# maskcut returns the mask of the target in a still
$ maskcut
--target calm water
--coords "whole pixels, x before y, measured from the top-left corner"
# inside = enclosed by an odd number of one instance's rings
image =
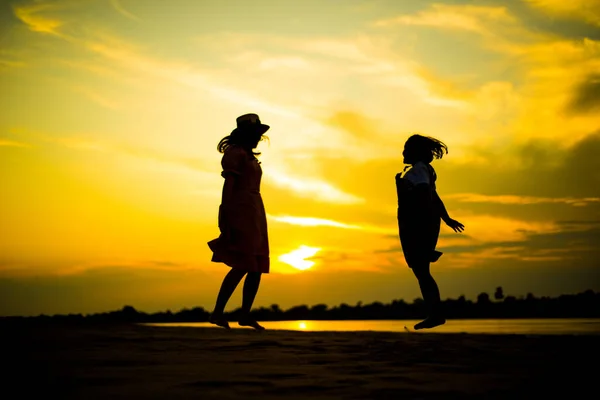
[[[536,335],[559,334],[572,334],[579,335],[583,334],[600,335],[600,319],[492,319],[488,320],[449,320],[445,325],[429,330],[418,331],[418,334],[431,332],[440,333],[464,333],[505,334],[523,334]],[[306,321],[284,321],[260,322],[266,329],[273,330],[318,331],[369,331],[402,332],[406,333],[405,326],[411,329],[418,320],[377,320],[355,321],[318,321],[308,320]],[[209,327],[217,329],[222,329],[208,323],[154,323],[143,325],[177,327]],[[241,329],[251,329],[240,327],[233,321],[230,327]]]

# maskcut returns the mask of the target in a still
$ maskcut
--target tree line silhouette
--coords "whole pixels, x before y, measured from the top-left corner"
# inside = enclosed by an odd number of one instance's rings
[[[492,299],[488,293],[480,293],[475,302],[461,296],[457,299],[447,299],[442,302],[448,319],[505,318],[600,318],[600,293],[589,290],[578,294],[562,295],[554,298],[548,297],[536,297],[530,293],[526,297],[505,296],[502,287],[497,287]],[[411,304],[401,300],[394,300],[390,303],[374,302],[370,304],[359,302],[353,306],[344,303],[333,307],[322,304],[310,306],[302,305],[283,310],[276,303],[270,307],[255,308],[252,312],[253,317],[262,321],[311,320],[362,320],[419,319],[425,314],[425,304],[421,298],[417,298]],[[151,313],[140,312],[131,306],[125,306],[120,310],[96,314],[41,315],[34,317],[1,317],[5,322],[19,320],[83,322],[156,323],[181,322],[207,322],[210,313],[202,307],[186,308],[174,313],[169,310],[163,312]],[[226,314],[233,320],[238,316],[241,310],[237,309]]]

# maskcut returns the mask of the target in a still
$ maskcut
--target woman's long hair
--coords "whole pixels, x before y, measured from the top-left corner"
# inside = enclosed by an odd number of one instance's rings
[[[443,155],[448,153],[448,149],[446,145],[439,140],[432,137],[424,136],[416,134],[408,138],[405,145],[405,147],[415,154],[418,159],[425,162],[430,163],[435,159],[441,159]]]
[[[253,132],[249,132],[241,131],[235,128],[231,134],[221,139],[217,146],[217,150],[221,153],[224,153],[230,146],[235,145],[239,146],[245,149],[251,153],[255,157],[261,154],[260,152],[255,152],[254,148],[250,147],[254,144]],[[259,140],[259,142],[269,138],[262,134]]]

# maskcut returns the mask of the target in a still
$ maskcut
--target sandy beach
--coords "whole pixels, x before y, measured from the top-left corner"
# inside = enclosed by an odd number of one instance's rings
[[[595,389],[598,354],[598,336],[559,336],[489,335],[424,333],[255,331],[243,329],[149,327],[138,325],[92,325],[24,324],[2,326],[3,361],[6,368],[4,389],[18,395],[5,398],[30,398],[34,396],[65,399],[330,399],[521,398],[562,393],[570,398]]]

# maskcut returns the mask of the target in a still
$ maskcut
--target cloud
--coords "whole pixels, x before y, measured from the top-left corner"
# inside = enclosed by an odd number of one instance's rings
[[[21,142],[5,139],[0,138],[0,147],[31,147],[31,145],[23,142]]]
[[[394,255],[387,257],[382,257],[382,255],[364,248],[359,249],[355,248],[351,249],[347,248],[325,247],[316,255],[311,258],[316,264],[314,269],[318,271],[338,271],[346,273],[352,271],[365,271],[373,273],[380,272],[389,272],[391,266],[396,266],[398,258]]]
[[[461,196],[466,193],[478,193],[483,195],[500,197],[478,197],[479,201],[491,201],[504,204],[560,203],[574,205],[580,203],[597,203],[596,199],[600,197],[600,161],[600,132],[593,132],[573,144],[564,144],[562,138],[544,140],[532,139],[503,146],[467,149],[468,153],[481,155],[482,163],[472,163],[455,162],[450,157],[447,162],[441,162],[435,167],[441,182],[446,188],[446,193]],[[544,198],[559,200],[543,200]]]
[[[209,51],[217,57],[222,56],[221,50],[226,47],[230,52],[240,54],[235,57],[228,56],[225,61],[234,70],[243,69],[250,72],[255,67],[257,72],[269,73],[268,80],[274,82],[278,79],[282,79],[282,84],[290,85],[288,68],[294,68],[296,79],[300,85],[304,82],[312,86],[322,84],[343,86],[348,82],[361,85],[360,81],[367,78],[370,87],[395,87],[407,89],[422,101],[430,105],[449,108],[460,108],[465,106],[454,92],[460,92],[453,84],[439,77],[432,71],[417,63],[414,58],[404,57],[395,50],[393,43],[384,35],[373,35],[361,34],[345,37],[299,37],[252,34],[228,34],[212,35],[198,38],[204,49]],[[322,96],[331,96],[337,100],[337,96],[331,95],[324,85],[322,93],[311,93],[301,97],[309,98],[309,108]],[[265,66],[281,65],[286,68],[265,69]],[[294,91],[293,103],[298,103],[299,94]],[[283,54],[274,58],[272,54],[273,49]]]
[[[508,11],[505,7],[483,6],[461,5],[432,4],[429,9],[423,10],[413,15],[402,15],[388,19],[379,20],[374,23],[375,26],[386,27],[397,25],[410,25],[434,27],[444,29],[470,31],[482,34],[490,33],[489,22],[515,23],[515,19]]]
[[[111,260],[113,261],[89,262],[76,263],[70,266],[66,266],[53,272],[58,276],[65,276],[76,275],[86,273],[86,274],[105,273],[109,271],[141,270],[148,271],[164,271],[179,272],[192,270],[193,266],[187,263],[175,262],[167,260]]]
[[[374,134],[377,135],[377,131],[372,128],[376,122],[370,120],[365,116],[359,113],[350,111],[341,111],[334,112],[332,116],[325,120],[325,123],[329,124],[333,127],[338,128],[350,133],[354,136],[360,139],[365,140],[372,138]]]
[[[124,8],[119,0],[110,0],[110,3],[115,10],[120,14],[124,16],[129,19],[136,21],[140,21],[140,18],[130,12]]]
[[[209,72],[203,71],[184,62],[167,62],[144,55],[133,45],[117,37],[106,35],[85,40],[81,43],[89,50],[133,71],[146,74],[185,86],[206,91],[215,97],[251,109],[258,109],[272,114],[289,118],[301,118],[301,115],[289,107],[282,106],[265,100],[256,95],[218,83]]]
[[[36,32],[61,36],[59,29],[63,24],[63,21],[56,18],[52,18],[41,14],[49,10],[55,10],[56,6],[46,3],[38,3],[19,6],[14,6],[13,10],[16,17],[28,26],[31,31]]]
[[[0,59],[0,67],[9,68],[15,68],[24,67],[27,65],[24,61],[20,61],[5,59]]]
[[[353,225],[339,222],[332,220],[310,217],[279,216],[275,216],[269,215],[270,218],[278,222],[288,223],[289,224],[308,227],[316,227],[321,226],[334,227],[346,229],[361,229],[360,225]]]
[[[475,214],[471,213],[459,214],[455,213],[454,218],[458,219],[465,224],[465,230],[471,238],[471,244],[480,243],[497,243],[506,241],[517,242],[523,241],[530,235],[536,233],[558,232],[560,229],[554,221],[529,221],[518,219],[486,214]],[[439,241],[443,244],[443,238]]]
[[[301,197],[323,202],[328,202],[340,204],[356,204],[363,203],[365,200],[359,197],[342,191],[329,183],[319,179],[305,177],[299,178],[283,172],[279,171],[274,168],[269,168],[265,173],[266,179],[274,185],[291,191]]]
[[[580,113],[600,110],[600,74],[592,74],[587,77],[576,89],[572,100],[568,106],[567,110],[575,113],[582,112]]]
[[[115,110],[121,109],[122,107],[120,103],[114,100],[108,98],[101,94],[96,91],[86,87],[81,86],[77,86],[72,89],[77,92],[83,94],[87,98],[97,104],[105,108]]]
[[[485,82],[477,89],[460,90],[460,84],[447,93],[444,86],[435,84],[435,80],[420,74],[439,98],[456,101],[446,104],[460,110],[469,111],[473,118],[481,122],[489,122],[491,128],[483,127],[490,137],[506,137],[506,132],[511,132],[516,137],[555,137],[558,131],[573,142],[583,138],[598,121],[591,112],[575,121],[564,116],[565,104],[569,112],[579,111],[583,112],[597,110],[597,80],[589,78],[597,75],[600,52],[600,43],[587,37],[564,38],[555,30],[550,31],[538,28],[523,18],[519,18],[507,7],[433,4],[426,9],[375,22],[377,26],[392,34],[397,27],[416,26],[428,27],[449,34],[469,33],[481,43],[482,48],[493,53],[502,69],[512,76],[508,78],[502,73],[504,79]],[[576,1],[576,9],[587,10],[581,1]],[[476,76],[482,76],[481,71],[471,71]],[[541,3],[545,3],[559,5],[559,1]],[[579,84],[585,78],[586,84]],[[586,6],[594,9],[598,6]]]
[[[309,217],[302,217],[282,215],[269,215],[268,217],[275,221],[298,226],[311,227],[331,227],[345,229],[366,231],[370,232],[386,234],[397,234],[397,228],[384,228],[370,225],[360,224],[350,224],[328,219]]]
[[[542,268],[546,268],[548,262],[561,262],[563,268],[570,268],[574,265],[596,265],[600,254],[597,244],[600,239],[600,223],[596,221],[566,221],[543,225],[537,224],[525,224],[518,222],[511,227],[510,225],[501,226],[501,219],[482,218],[475,216],[477,220],[474,229],[469,229],[469,223],[467,229],[471,236],[460,241],[440,240],[437,248],[444,253],[438,265],[453,268],[476,268],[494,264],[494,260],[502,262],[505,269],[512,265],[521,265],[524,269],[536,262]],[[381,253],[402,253],[399,244],[390,248],[377,251]],[[480,237],[484,229],[491,230],[499,230],[499,234],[494,237]]]
[[[449,254],[459,254],[462,260],[471,260],[472,263],[482,265],[486,257],[509,259],[520,261],[563,261],[580,262],[584,264],[594,264],[600,254],[597,244],[600,237],[600,230],[597,225],[587,225],[583,224],[574,229],[562,229],[552,232],[530,232],[521,240],[517,241],[509,240],[492,243],[483,243],[467,245],[451,246],[440,249]]]
[[[215,74],[184,61],[167,61],[149,56],[138,46],[121,38],[98,29],[85,29],[83,34],[75,35],[62,34],[58,29],[64,23],[56,19],[50,19],[40,14],[49,10],[57,10],[65,7],[67,3],[61,5],[44,3],[27,6],[15,7],[15,15],[35,32],[50,33],[60,37],[70,44],[98,55],[111,64],[108,68],[80,61],[62,60],[63,63],[104,74],[114,75],[117,70],[119,78],[125,75],[124,68],[135,74],[135,79],[139,78],[140,74],[199,90],[212,96],[243,107],[247,109],[255,109],[278,116],[295,119],[301,119],[302,115],[291,107],[283,105],[279,102],[266,101],[264,97],[219,81]],[[94,101],[108,108],[114,108],[115,103],[87,90],[82,90]]]
[[[302,57],[287,56],[285,57],[274,57],[262,58],[262,60],[258,65],[260,69],[267,70],[277,70],[283,68],[295,70],[309,70],[313,69],[312,64]]]
[[[593,0],[573,0],[569,1],[557,0],[526,0],[524,1],[532,7],[541,11],[551,16],[568,19],[577,19],[596,25],[600,26],[600,2]]]
[[[19,131],[13,132],[36,143],[40,143],[51,144],[74,150],[83,151],[90,151],[101,152],[148,161],[173,167],[183,172],[194,172],[196,177],[202,176],[211,177],[215,174],[209,162],[200,157],[187,157],[175,155],[162,151],[140,146],[133,146],[104,139],[89,135],[83,135],[61,136],[43,132]],[[23,146],[30,146],[24,142]]]
[[[548,203],[554,203],[565,204],[575,206],[585,206],[596,203],[600,203],[600,197],[570,198],[562,198],[540,197],[528,196],[506,195],[488,195],[469,193],[458,193],[446,195],[443,198],[455,200],[459,202],[472,203],[484,203],[507,204],[522,205]]]

